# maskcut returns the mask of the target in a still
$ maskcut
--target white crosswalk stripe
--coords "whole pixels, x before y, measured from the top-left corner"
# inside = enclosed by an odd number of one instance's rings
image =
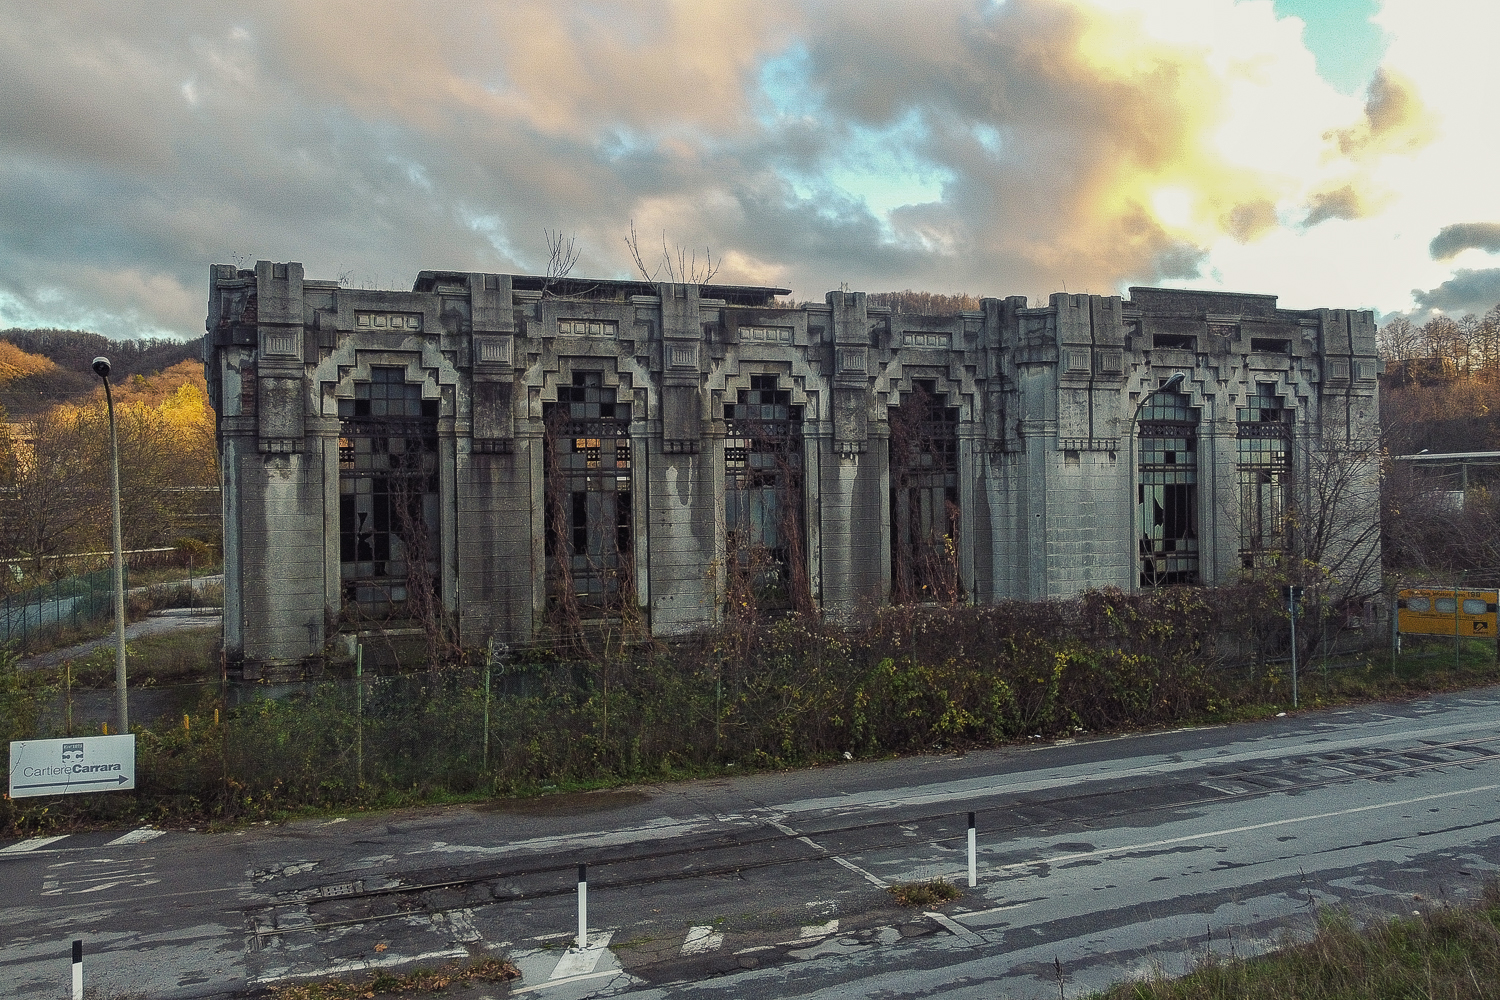
[[[549,978],[554,980],[589,974],[593,973],[612,936],[613,931],[602,931],[590,935],[590,946],[581,950],[572,947],[566,951]]]
[[[144,827],[131,831],[108,842],[105,846],[119,846],[145,843],[164,835],[166,831],[149,827]]]
[[[0,855],[12,855],[28,853],[65,839],[66,835],[33,838],[15,843],[4,848],[0,848]]]
[[[698,925],[690,928],[679,953],[683,956],[688,956],[715,951],[722,946],[724,939],[723,934],[706,925]]]

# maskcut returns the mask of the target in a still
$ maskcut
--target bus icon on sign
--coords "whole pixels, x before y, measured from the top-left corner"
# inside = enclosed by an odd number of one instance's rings
[[[73,743],[65,743],[62,748],[62,758],[64,763],[82,761],[84,757],[84,745],[80,742]]]

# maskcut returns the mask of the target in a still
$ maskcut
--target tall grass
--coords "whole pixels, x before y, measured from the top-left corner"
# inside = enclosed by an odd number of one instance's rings
[[[1254,593],[1181,588],[1147,596],[1095,592],[1075,601],[884,609],[860,624],[837,624],[807,613],[735,621],[669,645],[650,640],[584,661],[563,659],[542,649],[515,656],[490,678],[471,666],[415,675],[324,680],[231,706],[210,689],[166,724],[138,728],[138,787],[134,793],[3,803],[0,827],[27,833],[48,825],[136,818],[195,823],[271,818],[302,809],[356,808],[469,796],[528,794],[546,787],[591,787],[714,772],[727,766],[777,768],[838,759],[990,745],[1010,741],[1270,714],[1291,707],[1285,665],[1264,656],[1244,670],[1225,667],[1254,645],[1246,629],[1259,628]],[[1392,672],[1385,659],[1357,661],[1339,671],[1304,673],[1300,687],[1303,704],[1500,680],[1489,647],[1456,672],[1446,656]],[[40,676],[11,692],[19,728],[36,724],[24,706],[47,692]]]
[[[1492,880],[1475,906],[1438,907],[1419,914],[1377,922],[1360,931],[1344,914],[1325,915],[1313,939],[1264,956],[1249,958],[1206,957],[1190,974],[1174,980],[1159,976],[1142,982],[1120,984],[1096,996],[1098,1000],[1262,1000],[1411,1000],[1416,997],[1449,1000],[1492,1000],[1500,995],[1500,889]]]

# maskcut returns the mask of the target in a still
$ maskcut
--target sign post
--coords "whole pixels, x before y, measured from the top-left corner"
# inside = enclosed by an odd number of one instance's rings
[[[1288,608],[1290,616],[1291,668],[1292,694],[1293,708],[1298,707],[1298,668],[1296,626],[1299,603],[1303,595],[1304,588],[1300,586],[1294,586],[1289,585],[1283,587],[1283,593],[1288,603]]]
[[[12,798],[135,789],[135,735],[84,737],[10,742],[9,793]]]

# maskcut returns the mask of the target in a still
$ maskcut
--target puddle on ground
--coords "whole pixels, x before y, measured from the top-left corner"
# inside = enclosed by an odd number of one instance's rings
[[[554,793],[533,798],[496,800],[478,806],[481,811],[533,816],[567,816],[611,811],[645,803],[650,800],[650,796],[640,791],[622,790]]]

